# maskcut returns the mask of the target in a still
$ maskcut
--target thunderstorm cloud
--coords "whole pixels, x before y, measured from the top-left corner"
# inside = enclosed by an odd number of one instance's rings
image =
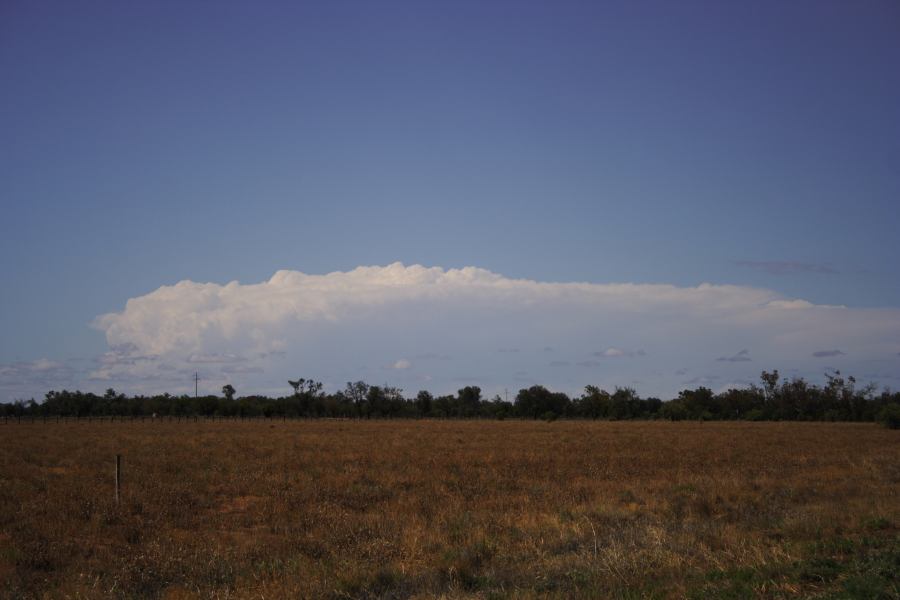
[[[449,269],[397,263],[316,275],[282,269],[261,284],[182,282],[128,300],[123,310],[99,316],[93,325],[105,334],[112,355],[91,374],[106,380],[170,380],[203,366],[212,386],[242,374],[244,380],[235,383],[263,391],[278,388],[283,377],[315,376],[333,387],[382,372],[386,359],[399,384],[412,389],[424,381],[447,390],[463,378],[473,377],[499,389],[527,372],[530,378],[574,392],[587,383],[611,385],[641,376],[650,393],[672,393],[683,382],[664,374],[693,365],[697,369],[718,363],[729,377],[755,377],[760,369],[790,365],[817,373],[808,348],[828,347],[829,341],[840,337],[846,352],[861,360],[895,355],[900,332],[900,309],[860,309],[810,303],[762,288],[707,284],[689,287],[661,284],[615,283],[556,283],[510,278],[476,267]],[[566,350],[550,365],[539,356],[549,343]],[[578,372],[558,369],[564,361],[588,368]],[[180,366],[176,371],[160,371],[161,364]],[[396,356],[429,357],[417,363]],[[723,348],[736,346],[742,350],[719,355]],[[639,361],[609,360],[641,357]]]

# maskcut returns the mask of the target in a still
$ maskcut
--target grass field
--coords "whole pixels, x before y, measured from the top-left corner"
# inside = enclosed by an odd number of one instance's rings
[[[0,591],[3,597],[235,597],[239,598],[576,597],[900,597],[900,433],[869,424],[779,423],[348,421],[10,424],[0,428]],[[115,453],[123,455],[122,501],[114,501]]]

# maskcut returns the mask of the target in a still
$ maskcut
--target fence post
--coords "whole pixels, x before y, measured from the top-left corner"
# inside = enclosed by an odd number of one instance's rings
[[[115,500],[118,505],[120,497],[121,475],[121,454],[116,454],[115,481]]]

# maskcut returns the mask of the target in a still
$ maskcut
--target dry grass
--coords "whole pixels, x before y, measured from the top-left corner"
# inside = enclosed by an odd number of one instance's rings
[[[0,591],[4,597],[435,597],[570,597],[643,596],[682,597],[732,589],[731,574],[742,573],[751,594],[775,597],[825,593],[846,578],[796,571],[815,554],[835,540],[852,544],[864,538],[895,539],[900,516],[900,436],[870,424],[639,423],[259,421],[252,423],[87,423],[7,425],[0,430]],[[114,454],[124,455],[124,494],[119,506],[113,500]]]

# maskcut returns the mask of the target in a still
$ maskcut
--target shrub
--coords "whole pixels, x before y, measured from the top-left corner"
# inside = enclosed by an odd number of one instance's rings
[[[900,429],[900,404],[893,402],[884,406],[878,415],[877,419],[879,423],[890,429]]]

